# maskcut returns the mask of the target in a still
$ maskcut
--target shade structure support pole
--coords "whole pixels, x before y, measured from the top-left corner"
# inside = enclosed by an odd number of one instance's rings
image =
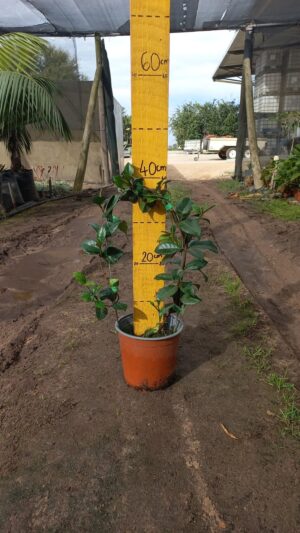
[[[242,166],[246,144],[247,130],[247,115],[246,111],[245,90],[245,78],[243,74],[242,79],[240,95],[240,102],[238,124],[238,128],[237,141],[236,154],[235,167],[234,178],[239,181],[243,181],[243,171]]]
[[[101,49],[100,36],[95,34],[95,44],[97,61],[94,79],[92,85],[89,99],[84,128],[81,145],[81,150],[75,179],[73,189],[76,193],[82,190],[86,169],[91,135],[92,131],[93,119],[98,93],[99,83],[102,70],[102,66],[98,58],[101,58]]]
[[[134,169],[134,177],[143,178],[145,186],[154,189],[161,180],[166,177],[168,145],[168,106],[169,72],[170,10],[170,0],[131,0],[131,63],[132,107],[132,158]],[[150,213],[143,213],[140,209],[138,204],[133,204],[133,289],[134,311],[134,333],[142,336],[147,329],[155,327],[159,321],[158,313],[150,303],[157,300],[156,293],[163,285],[163,281],[156,280],[155,276],[164,272],[164,267],[161,263],[161,257],[155,251],[159,237],[164,230],[166,219],[164,209],[155,206]]]
[[[261,177],[261,167],[259,159],[254,110],[252,74],[253,43],[254,38],[253,29],[252,27],[246,29],[245,39],[245,43],[243,65],[243,74],[245,85],[245,96],[247,119],[248,140],[251,158],[252,170],[255,188],[260,189],[263,185]]]
[[[100,137],[101,162],[102,176],[102,181],[104,185],[108,185],[111,181],[111,177],[109,161],[109,155],[107,143],[106,123],[105,102],[103,81],[103,77],[100,76],[98,91],[98,101],[99,115]],[[101,64],[101,72],[103,72],[103,57],[102,53],[103,47],[102,40],[99,39],[99,45],[96,46],[96,54],[97,64]]]

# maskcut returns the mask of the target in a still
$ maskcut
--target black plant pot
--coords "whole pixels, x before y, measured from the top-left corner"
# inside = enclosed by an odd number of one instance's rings
[[[35,185],[33,175],[33,170],[22,169],[14,174],[17,180],[17,182],[25,203],[32,201],[37,201],[39,198]]]

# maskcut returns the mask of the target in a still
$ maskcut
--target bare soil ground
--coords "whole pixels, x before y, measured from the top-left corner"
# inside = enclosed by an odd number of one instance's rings
[[[97,322],[89,306],[80,301],[80,290],[71,280],[72,271],[83,268],[99,279],[98,264],[79,252],[79,243],[88,235],[87,224],[97,218],[97,208],[87,200],[68,200],[47,204],[1,224],[1,321],[0,341],[2,373],[0,377],[0,531],[5,533],[42,532],[190,532],[201,533],[217,531],[291,533],[300,529],[300,515],[298,505],[299,481],[299,449],[295,440],[282,434],[278,414],[280,407],[279,395],[249,365],[243,354],[243,347],[267,342],[273,349],[273,367],[280,370],[287,367],[294,382],[298,377],[293,344],[287,342],[272,320],[257,303],[258,325],[238,336],[234,327],[240,320],[239,312],[219,281],[223,273],[233,274],[233,270],[223,253],[211,257],[209,269],[210,281],[202,287],[203,304],[189,311],[181,341],[176,381],[168,389],[153,393],[138,392],[127,387],[123,382],[113,316],[105,322]],[[115,270],[130,301],[131,257],[129,252]],[[197,199],[209,199],[216,193],[205,184],[193,187]],[[217,240],[227,254],[216,226],[223,224],[215,218],[212,226]],[[233,233],[232,239],[239,239],[239,234]],[[252,298],[244,289],[245,297]]]

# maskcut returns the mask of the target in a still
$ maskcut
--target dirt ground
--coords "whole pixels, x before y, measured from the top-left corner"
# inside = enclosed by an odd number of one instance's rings
[[[217,199],[219,204],[211,218],[213,234],[220,247],[219,255],[210,257],[209,282],[202,286],[203,304],[188,311],[180,346],[176,381],[167,389],[153,393],[138,392],[127,387],[123,381],[113,317],[104,322],[97,322],[89,306],[80,300],[80,290],[71,280],[72,271],[83,268],[99,279],[97,263],[79,251],[79,244],[88,234],[87,224],[96,220],[98,212],[90,199],[70,199],[46,204],[0,224],[1,264],[0,399],[0,531],[5,533],[42,532],[156,532],[160,533],[233,531],[241,533],[291,533],[299,530],[299,448],[295,439],[283,435],[278,417],[280,397],[251,367],[243,354],[244,347],[265,342],[272,347],[274,369],[287,370],[294,383],[299,379],[295,349],[296,335],[289,343],[290,330],[285,334],[263,304],[264,295],[259,299],[250,285],[259,318],[257,326],[238,336],[233,327],[240,319],[239,312],[219,281],[224,273],[231,275],[237,270],[247,285],[258,259],[252,266],[251,258],[237,266],[231,253],[241,248],[242,231],[232,233],[232,247],[228,246],[229,208],[224,207],[213,184],[192,182],[195,200]],[[127,253],[114,270],[130,301],[131,255]],[[288,234],[273,231],[274,254],[283,258],[283,247],[293,254]],[[254,222],[250,214],[236,203],[233,216]],[[273,301],[290,305],[293,300],[279,300],[278,285],[273,289]],[[267,231],[265,217],[256,221]],[[299,288],[299,278],[294,275],[294,285]],[[252,230],[243,230],[251,238]],[[270,285],[273,278],[267,270]],[[246,298],[252,297],[243,289]]]

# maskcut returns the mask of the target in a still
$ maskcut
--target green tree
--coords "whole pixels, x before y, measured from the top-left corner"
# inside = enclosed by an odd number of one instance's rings
[[[76,59],[72,57],[69,53],[52,45],[49,45],[42,49],[37,59],[36,71],[42,75],[45,78],[53,80],[87,80],[87,77],[79,73]]]
[[[205,134],[224,135],[232,135],[236,137],[238,125],[238,110],[239,106],[233,101],[226,102],[222,100],[218,101],[214,100],[213,102],[207,102],[203,104],[190,102],[178,107],[176,111],[172,117],[170,122],[173,133],[179,146],[183,147],[185,139],[201,139]]]
[[[124,108],[122,110],[123,131],[123,138],[124,144],[129,145],[131,145],[132,140],[132,136],[131,129],[132,129],[131,122],[131,116],[126,114],[126,112]]]
[[[0,36],[0,138],[5,144],[11,156],[11,168],[17,172],[21,167],[21,157],[22,151],[29,152],[31,147],[31,138],[28,126],[32,126],[42,131],[47,130],[67,140],[71,138],[70,130],[61,112],[54,101],[55,86],[53,82],[37,75],[34,69],[38,55],[47,47],[47,42],[40,38],[20,33],[8,34]]]

